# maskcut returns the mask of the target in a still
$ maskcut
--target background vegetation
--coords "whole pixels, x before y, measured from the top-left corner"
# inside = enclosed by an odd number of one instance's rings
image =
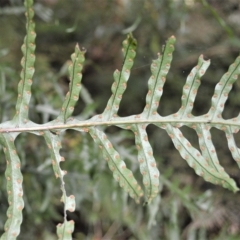
[[[151,61],[161,49],[167,38],[172,35],[176,36],[177,42],[173,61],[158,112],[165,116],[178,110],[183,86],[189,71],[196,65],[199,54],[203,54],[205,59],[211,59],[212,64],[203,78],[194,108],[195,116],[208,112],[215,85],[239,53],[240,45],[240,5],[238,0],[221,1],[215,0],[166,0],[160,1],[128,0],[81,0],[41,0],[35,1],[37,41],[37,58],[30,114],[33,121],[43,123],[53,119],[57,114],[68,87],[67,62],[77,42],[87,50],[83,79],[84,88],[74,114],[80,118],[87,119],[96,112],[102,112],[109,97],[113,71],[122,66],[121,43],[128,31],[133,31],[134,36],[138,41],[137,55],[128,88],[124,96],[120,110],[121,116],[140,113],[144,106]],[[240,235],[239,193],[234,194],[222,188],[205,182],[190,169],[181,157],[164,131],[150,126],[148,130],[160,172],[163,188],[161,195],[150,205],[146,207],[137,204],[126,196],[115,182],[98,149],[87,135],[68,130],[63,139],[62,155],[68,160],[61,167],[69,171],[65,178],[67,191],[76,197],[77,211],[69,215],[76,223],[74,238],[81,239],[239,239]],[[25,202],[24,217],[20,239],[55,239],[55,225],[60,221],[62,214],[62,205],[59,200],[61,195],[59,185],[52,172],[50,157],[43,140],[31,134],[20,135],[17,140],[17,147],[21,158],[24,177],[24,198]],[[13,117],[20,71],[21,47],[25,31],[24,9],[21,0],[1,0],[0,8],[0,120],[5,121]],[[138,172],[133,136],[128,132],[112,127],[107,129],[108,134],[115,146],[134,171]],[[225,138],[222,132],[214,130],[213,137],[221,163],[240,186],[239,171],[229,152]],[[0,173],[0,230],[2,231],[6,216],[7,203],[4,173],[6,165],[1,148]],[[236,82],[230,95],[224,113],[224,118],[230,118],[238,115],[240,102],[240,83]],[[186,127],[183,131],[196,148],[198,144],[196,134]],[[235,134],[240,146],[240,135]]]

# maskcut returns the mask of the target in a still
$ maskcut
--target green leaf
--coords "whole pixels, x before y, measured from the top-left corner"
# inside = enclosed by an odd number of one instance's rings
[[[189,74],[187,78],[186,83],[183,88],[182,101],[182,105],[178,112],[172,116],[182,118],[186,117],[189,118],[192,116],[192,111],[196,95],[201,82],[200,80],[201,76],[203,76],[210,64],[210,61],[206,61],[204,60],[202,54],[199,58],[197,66],[193,68],[190,74]]]
[[[0,140],[3,147],[4,153],[6,158],[6,162],[7,168],[6,166],[5,176],[7,180],[7,187],[8,199],[9,207],[7,211],[7,220],[4,227],[5,233],[2,235],[1,240],[7,240],[11,239],[12,240],[16,239],[20,232],[20,227],[23,219],[22,215],[22,211],[24,207],[23,194],[23,185],[22,187],[23,177],[21,171],[21,163],[16,150],[14,143],[15,138],[17,134],[0,134]]]
[[[141,173],[143,176],[143,183],[145,187],[147,192],[146,196],[147,200],[147,202],[151,202],[152,199],[159,193],[160,187],[159,176],[160,174],[157,168],[157,165],[154,157],[152,148],[148,140],[148,136],[146,130],[146,125],[139,125],[141,124],[130,127],[132,128],[130,129],[134,132],[136,145],[138,152],[138,161],[140,165],[140,169]]]
[[[215,147],[212,141],[211,133],[210,130],[210,126],[205,124],[198,124],[195,129],[198,136],[200,149],[201,149],[202,155],[211,168],[220,173],[226,174],[227,173],[223,172],[223,168],[221,167],[217,156]]]
[[[237,80],[240,73],[240,56],[238,56],[233,64],[229,67],[228,71],[224,74],[220,80],[220,81],[216,86],[213,97],[212,98],[212,103],[211,107],[209,111],[206,115],[205,117],[209,117],[212,121],[217,119],[217,121],[222,120],[222,114],[226,100],[227,100],[229,92],[231,91],[233,83]]]
[[[14,144],[14,140],[19,133],[26,132],[44,136],[50,151],[55,176],[60,178],[61,189],[63,193],[61,200],[64,204],[64,222],[57,227],[58,238],[62,240],[72,239],[71,235],[74,229],[74,221],[67,221],[67,211],[75,211],[75,199],[73,195],[67,196],[65,188],[64,177],[66,171],[61,170],[60,163],[65,159],[60,156],[61,140],[59,133],[67,129],[88,132],[102,151],[104,157],[107,161],[110,168],[113,172],[113,176],[130,196],[139,202],[143,192],[133,175],[112,145],[103,130],[99,130],[97,127],[104,129],[108,126],[116,126],[133,131],[135,135],[135,142],[138,152],[138,160],[140,164],[140,171],[143,176],[143,184],[146,189],[146,198],[149,203],[158,193],[161,187],[159,179],[167,186],[175,192],[178,186],[170,184],[160,176],[150,143],[149,143],[146,128],[150,123],[166,130],[180,154],[195,171],[206,180],[214,184],[218,184],[235,192],[238,190],[236,184],[224,170],[219,161],[214,143],[211,139],[211,128],[215,127],[226,133],[229,150],[240,167],[240,150],[237,146],[233,135],[240,130],[240,115],[235,118],[226,120],[222,118],[225,103],[233,84],[237,79],[240,72],[240,57],[238,57],[217,85],[212,100],[211,107],[207,114],[197,117],[192,115],[192,111],[197,92],[200,85],[200,79],[208,68],[210,61],[204,61],[203,56],[199,57],[198,64],[189,75],[183,89],[182,106],[176,113],[163,117],[158,114],[158,109],[171,62],[174,49],[175,37],[169,37],[163,52],[151,65],[151,76],[148,82],[148,91],[145,108],[141,114],[125,117],[118,117],[118,110],[129,79],[135,56],[137,42],[130,33],[123,43],[123,62],[122,71],[114,71],[114,82],[111,89],[112,94],[103,113],[84,121],[73,117],[69,118],[72,114],[81,89],[82,69],[85,50],[80,50],[77,44],[75,51],[71,58],[73,63],[69,66],[70,80],[69,89],[58,118],[45,124],[36,124],[28,119],[28,113],[31,94],[31,87],[34,70],[35,54],[35,34],[33,18],[32,0],[25,0],[27,23],[27,32],[22,49],[23,53],[21,79],[18,86],[18,97],[16,105],[16,114],[12,120],[1,124],[0,129],[0,141],[4,147],[7,163],[6,172],[9,207],[7,214],[8,218],[5,225],[5,232],[1,239],[15,239],[19,233],[22,220],[22,209],[24,205],[22,197],[22,175],[20,169],[20,162]],[[193,147],[189,141],[184,137],[180,129],[181,126],[186,126],[195,130],[199,139],[200,151]]]
[[[196,174],[202,176],[205,180],[214,184],[218,184],[234,192],[238,191],[239,190],[235,183],[224,170],[222,167],[218,166],[216,170],[217,159],[214,159],[214,157],[209,159],[205,159],[198,150],[194,148],[191,144],[183,135],[181,131],[177,128],[173,127],[169,124],[166,126],[166,130],[168,134],[171,138],[173,142],[175,147],[179,152],[183,158],[187,161],[188,165],[194,169],[196,173]],[[215,151],[215,149],[208,148],[209,151]],[[211,164],[208,163],[211,161]]]
[[[136,56],[136,49],[137,43],[136,39],[133,38],[132,34],[127,35],[127,39],[123,41],[123,50],[122,48],[124,59],[122,69],[121,71],[117,70],[115,70],[114,75],[114,82],[111,89],[112,91],[112,95],[109,100],[105,109],[101,116],[102,116],[103,119],[110,119],[117,116],[117,114],[123,94],[125,91],[127,87],[127,82],[130,76],[130,71],[133,65],[135,56]]]
[[[233,158],[236,162],[237,163],[239,168],[240,168],[240,150],[237,146],[236,142],[233,135],[232,129],[228,126],[225,131],[226,135],[227,143],[228,141],[228,147],[231,153]]]
[[[102,151],[104,159],[108,162],[108,165],[113,174],[114,179],[119,182],[119,185],[127,192],[128,192],[131,197],[135,199],[136,203],[137,201],[138,203],[140,198],[143,194],[141,187],[138,184],[131,171],[127,168],[125,163],[121,158],[119,154],[113,147],[110,141],[108,140],[106,135],[101,131],[95,128],[89,128],[89,132],[93,139],[98,145],[99,147]]]
[[[84,60],[85,60],[84,55],[86,51],[84,49],[80,51],[78,44],[77,44],[75,48],[75,52],[71,56],[72,62],[68,68],[70,76],[69,90],[67,94],[66,95],[64,102],[62,106],[61,111],[57,119],[58,120],[62,122],[66,122],[67,118],[71,116],[74,110],[75,105],[79,98],[80,91],[81,89],[82,71]]]
[[[58,224],[57,226],[57,230],[58,240],[72,240],[72,234],[74,230],[74,221],[70,220],[72,221],[66,221],[62,224]]]
[[[28,121],[28,116],[29,104],[31,96],[31,88],[33,76],[35,69],[34,70],[35,56],[35,39],[36,35],[35,30],[35,25],[33,21],[34,11],[32,7],[34,1],[30,0],[25,0],[24,5],[25,3],[26,9],[26,16],[27,22],[26,27],[27,33],[22,46],[23,57],[21,61],[22,69],[20,76],[20,81],[18,85],[18,97],[16,105],[16,114],[14,120],[17,125],[20,125]]]
[[[176,40],[174,36],[173,36],[168,39],[168,40],[164,49],[163,55],[158,54],[158,59],[154,60],[151,66],[151,70],[152,74],[148,82],[148,92],[146,98],[146,105],[142,114],[142,116],[148,118],[153,115],[156,115],[159,104],[159,102],[163,92],[163,87],[166,80],[166,77],[170,68],[170,66],[172,59],[172,54],[174,50],[174,44]]]
[[[50,131],[45,131],[44,133],[44,137],[46,141],[48,147],[51,153],[52,164],[53,168],[56,178],[60,178],[61,184],[61,189],[63,193],[61,200],[64,204],[64,223],[61,225],[59,225],[58,233],[63,237],[59,237],[59,239],[64,239],[62,240],[69,239],[73,239],[71,238],[64,238],[69,235],[69,231],[74,228],[74,222],[72,221],[68,222],[67,219],[67,211],[71,212],[75,211],[75,198],[73,195],[67,196],[66,190],[65,187],[64,176],[67,172],[62,170],[60,166],[60,163],[65,159],[60,155],[59,151],[61,147],[61,140],[59,135],[51,133]]]

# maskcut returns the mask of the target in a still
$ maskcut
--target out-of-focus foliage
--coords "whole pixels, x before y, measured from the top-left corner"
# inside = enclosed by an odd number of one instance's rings
[[[194,114],[199,115],[205,113],[208,109],[215,84],[238,54],[240,47],[240,4],[238,0],[221,1],[215,0],[165,0],[161,1],[127,0],[100,0],[96,1],[78,0],[61,1],[55,0],[38,0],[35,5],[37,28],[37,52],[36,73],[34,78],[32,105],[30,109],[30,118],[39,123],[44,123],[55,117],[68,87],[67,68],[67,60],[77,42],[87,49],[87,61],[83,76],[84,89],[74,114],[85,119],[94,113],[102,111],[110,94],[110,87],[112,83],[112,72],[122,65],[119,47],[127,31],[133,31],[139,47],[128,88],[120,108],[121,115],[129,115],[141,112],[145,101],[143,97],[147,90],[147,80],[149,76],[150,59],[156,58],[156,54],[169,36],[174,35],[178,38],[173,62],[164,91],[160,112],[164,116],[174,112],[180,107],[181,89],[190,70],[196,63],[199,55],[203,54],[205,59],[211,58],[211,66],[202,80],[202,84],[194,108]],[[77,212],[71,215],[76,223],[74,239],[239,239],[240,235],[239,194],[233,194],[226,190],[204,182],[191,171],[175,150],[165,132],[150,126],[148,130],[158,166],[162,173],[163,188],[162,199],[157,198],[150,206],[138,206],[123,193],[112,179],[111,175],[97,148],[89,138],[69,130],[63,140],[62,154],[68,160],[63,167],[69,171],[65,179],[67,187],[76,197]],[[60,189],[52,173],[50,157],[45,150],[44,142],[35,136],[29,134],[25,137],[20,136],[17,140],[17,148],[21,158],[24,177],[24,198],[25,202],[24,219],[20,239],[54,239],[55,226],[61,216]],[[13,117],[17,85],[19,78],[21,53],[20,48],[25,31],[25,22],[21,1],[13,0],[0,1],[0,119],[5,121]],[[136,152],[133,143],[133,136],[126,132],[112,127],[107,130],[118,149],[133,171],[137,169]],[[216,129],[213,139],[225,169],[239,183],[238,170],[230,155],[226,141]],[[224,117],[229,118],[237,115],[239,111],[239,83],[237,83],[229,96]],[[7,200],[4,193],[5,180],[0,176],[0,228],[3,229]],[[188,138],[197,146],[197,138],[190,129],[182,129]],[[5,162],[0,160],[0,175],[4,174]],[[239,144],[239,134],[236,138]]]

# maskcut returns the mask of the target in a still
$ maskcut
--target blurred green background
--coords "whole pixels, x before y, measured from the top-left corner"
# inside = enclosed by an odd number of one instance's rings
[[[131,31],[138,42],[137,54],[129,83],[121,104],[119,115],[124,116],[140,113],[144,107],[148,79],[151,75],[150,64],[170,36],[175,35],[177,39],[173,60],[159,108],[159,113],[164,116],[176,112],[181,105],[182,88],[190,71],[197,63],[198,58],[202,53],[205,59],[211,59],[211,64],[202,81],[193,110],[194,115],[201,115],[208,111],[215,86],[239,53],[240,45],[240,0],[221,1],[217,0],[68,0],[37,0],[34,5],[37,37],[36,59],[32,99],[30,107],[30,119],[38,123],[46,123],[57,116],[69,83],[67,69],[67,65],[76,43],[87,49],[86,61],[83,73],[83,89],[74,113],[78,119],[87,119],[95,114],[103,111],[110,96],[113,71],[122,67],[121,43],[125,38],[127,33]],[[161,194],[149,206],[138,205],[124,193],[113,179],[112,175],[96,146],[88,135],[68,130],[63,137],[61,153],[66,159],[61,168],[69,172],[65,177],[67,193],[76,195],[77,210],[69,215],[69,219],[76,221],[74,239],[110,239],[123,240],[170,239],[174,240],[183,239],[191,240],[198,239],[240,239],[240,193],[234,194],[220,187],[205,182],[193,172],[175,149],[166,132],[153,126],[148,126],[148,132],[160,172],[163,188]],[[56,239],[55,225],[63,220],[62,211],[60,182],[55,179],[51,165],[50,155],[42,138],[29,134],[21,134],[17,139],[16,143],[22,164],[24,179],[24,219],[21,233],[18,239]],[[11,119],[14,115],[22,54],[20,49],[25,33],[25,20],[22,0],[0,0],[0,118],[2,122]],[[106,129],[109,138],[141,183],[133,137],[130,132],[113,127]],[[211,133],[221,163],[229,174],[240,185],[239,170],[228,149],[224,133],[212,128]],[[5,189],[5,159],[1,148],[0,173],[0,233],[3,229],[8,205]],[[228,119],[238,115],[240,103],[240,83],[236,82],[230,94],[222,117]],[[194,146],[199,149],[197,135],[193,130],[183,127],[181,129]],[[240,145],[240,135],[235,133],[236,142]]]

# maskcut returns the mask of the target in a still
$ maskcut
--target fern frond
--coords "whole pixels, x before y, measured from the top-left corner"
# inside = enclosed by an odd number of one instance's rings
[[[235,183],[224,170],[221,166],[217,166],[217,160],[215,155],[208,155],[211,159],[206,159],[197,149],[193,147],[189,141],[184,137],[182,133],[179,129],[168,124],[166,130],[172,140],[175,147],[179,152],[182,157],[187,161],[188,165],[194,169],[197,175],[202,176],[205,180],[214,184],[218,184],[235,192],[239,190]],[[210,152],[214,153],[215,149],[210,149],[210,146],[206,146]],[[211,165],[209,163],[211,161]]]
[[[182,101],[182,105],[178,112],[173,115],[174,117],[181,118],[189,117],[191,116],[194,103],[197,93],[199,87],[201,82],[200,78],[203,76],[210,64],[210,60],[206,61],[204,60],[202,54],[199,58],[197,66],[193,68],[191,72],[188,76],[186,82],[186,83],[183,88]]]
[[[204,124],[198,124],[195,129],[199,139],[199,144],[202,154],[202,155],[209,165],[211,167],[216,171],[220,173],[224,170],[223,169],[220,165],[216,152],[216,150],[211,138],[211,134],[209,130],[209,126],[204,126]]]
[[[85,61],[84,55],[86,51],[84,49],[80,50],[78,43],[75,48],[75,52],[71,56],[72,62],[68,68],[70,76],[69,89],[69,90],[66,96],[59,115],[57,119],[58,120],[65,123],[68,117],[69,118],[70,117],[74,110],[75,105],[78,100],[81,88],[82,71],[83,65],[84,59]]]
[[[1,240],[6,240],[10,239],[12,240],[16,239],[20,232],[20,226],[22,222],[22,211],[24,207],[23,194],[23,185],[22,187],[23,177],[21,171],[21,163],[16,150],[14,143],[15,138],[17,135],[15,132],[10,134],[0,134],[0,140],[3,147],[4,153],[6,158],[7,168],[6,166],[5,176],[7,180],[7,185],[8,199],[9,207],[7,211],[7,220],[4,227],[5,233],[1,236]]]
[[[32,7],[33,3],[33,0],[24,0],[24,4],[26,8],[26,16],[27,22],[26,27],[27,33],[22,46],[23,57],[21,61],[22,69],[20,76],[20,81],[18,85],[18,97],[16,105],[16,113],[14,118],[15,124],[20,125],[28,121],[28,116],[29,104],[31,96],[31,90],[32,80],[35,69],[34,70],[35,56],[35,39],[36,35],[35,30],[35,24],[33,21],[34,11]]]
[[[113,147],[111,143],[108,139],[105,133],[95,128],[89,128],[89,132],[93,139],[98,145],[103,154],[104,159],[108,162],[109,167],[113,174],[114,179],[119,182],[119,184],[124,190],[128,192],[131,197],[135,199],[136,203],[137,201],[138,203],[140,198],[143,194],[141,187],[138,184],[131,171],[127,168],[125,163],[121,158],[119,154]]]
[[[148,83],[148,92],[146,98],[146,105],[142,114],[143,118],[148,118],[153,115],[157,115],[157,111],[159,104],[159,102],[163,92],[163,87],[165,83],[166,79],[166,76],[170,68],[170,66],[172,59],[172,54],[174,50],[174,44],[176,40],[174,36],[173,36],[168,39],[168,40],[165,47],[164,46],[164,51],[162,55],[159,52],[158,56],[159,55],[157,59],[152,62],[151,69],[152,75],[149,80]]]
[[[58,238],[62,240],[72,239],[71,234],[74,229],[74,221],[67,221],[67,211],[75,211],[75,199],[74,195],[68,196],[65,189],[64,176],[66,172],[61,169],[60,164],[64,159],[60,156],[61,139],[59,134],[67,129],[88,132],[99,147],[113,174],[114,179],[118,181],[120,186],[138,203],[143,195],[143,191],[119,154],[114,148],[104,131],[107,126],[116,126],[133,132],[138,153],[138,161],[140,165],[140,171],[143,177],[143,184],[146,190],[146,199],[149,203],[160,191],[162,183],[169,186],[168,182],[161,177],[153,154],[153,150],[148,140],[148,135],[146,129],[149,124],[153,124],[167,131],[175,147],[186,161],[189,166],[193,168],[197,175],[202,176],[205,180],[214,184],[218,184],[235,192],[239,189],[221,165],[217,155],[217,151],[211,138],[211,128],[215,127],[225,132],[230,152],[240,168],[240,150],[237,146],[233,135],[240,130],[240,115],[235,118],[226,120],[221,117],[229,93],[240,72],[240,55],[235,61],[217,84],[211,103],[211,107],[207,113],[201,116],[193,116],[192,111],[201,79],[211,62],[205,60],[200,56],[196,67],[194,67],[189,75],[183,88],[182,101],[182,106],[177,112],[164,117],[157,113],[169,69],[172,61],[172,55],[174,50],[175,36],[169,37],[163,52],[151,65],[151,76],[148,82],[148,92],[146,98],[146,104],[141,114],[125,117],[118,117],[119,107],[128,82],[136,53],[137,42],[130,33],[123,42],[123,55],[124,59],[122,69],[114,72],[114,81],[111,89],[112,94],[102,114],[94,116],[90,119],[84,121],[71,117],[81,89],[82,69],[84,58],[85,50],[80,50],[77,44],[71,57],[72,63],[69,67],[70,78],[69,89],[58,118],[43,125],[35,123],[29,120],[28,113],[31,94],[31,87],[34,70],[35,54],[35,34],[33,19],[34,13],[32,8],[33,0],[25,0],[27,24],[26,26],[27,32],[22,48],[23,56],[21,63],[22,67],[21,78],[18,87],[18,97],[16,105],[16,114],[12,120],[0,125],[0,141],[4,148],[7,163],[6,172],[9,207],[7,213],[8,218],[5,225],[5,232],[0,239],[15,239],[19,233],[22,220],[22,210],[24,206],[22,195],[22,175],[20,169],[20,161],[13,143],[17,135],[22,132],[30,132],[44,137],[50,151],[54,173],[60,180],[63,194],[61,199],[64,204],[64,223],[57,226]],[[200,151],[191,145],[180,129],[183,125],[194,129],[198,136]]]
[[[210,117],[211,121],[215,120],[217,121],[222,120],[222,114],[226,100],[228,99],[228,95],[232,88],[233,83],[237,80],[240,73],[240,56],[238,56],[234,62],[229,68],[227,72],[223,75],[220,81],[216,86],[213,97],[212,98],[212,103],[211,107],[209,111],[206,115],[206,117]]]
[[[226,138],[228,143],[228,147],[231,153],[233,158],[236,162],[237,163],[239,168],[240,168],[240,149],[238,148],[233,135],[231,128],[228,126],[225,131],[226,135]]]
[[[58,224],[57,226],[57,230],[58,240],[72,240],[72,233],[74,229],[74,221],[70,220],[71,221],[65,221],[64,224]]]
[[[67,211],[71,212],[75,211],[75,198],[73,195],[67,196],[67,194],[65,188],[64,175],[68,172],[61,170],[60,163],[65,159],[60,155],[59,151],[61,147],[61,140],[59,135],[51,133],[50,131],[46,131],[45,133],[44,131],[44,137],[46,141],[48,147],[51,153],[52,163],[53,168],[56,178],[59,178],[61,183],[61,189],[63,193],[61,200],[64,204],[64,223],[57,226],[57,232],[60,240],[70,239],[71,233],[73,232],[74,226],[74,222],[72,221],[67,221]]]
[[[115,70],[114,75],[114,82],[111,89],[112,91],[112,95],[110,98],[104,111],[100,117],[106,120],[109,120],[114,117],[117,117],[117,114],[123,94],[125,91],[127,87],[127,82],[130,76],[130,71],[133,65],[135,56],[136,56],[136,49],[137,43],[136,39],[133,38],[132,34],[127,35],[127,39],[123,41],[123,48],[122,48],[124,59],[122,69],[121,71],[117,70]]]
[[[153,155],[153,151],[151,146],[148,140],[148,136],[146,130],[146,126],[148,125],[143,125],[137,124],[130,129],[134,132],[136,145],[138,152],[138,161],[140,165],[140,169],[141,173],[143,176],[143,183],[145,187],[147,192],[146,196],[147,200],[147,202],[151,202],[151,201],[159,192],[160,189],[159,174],[160,176],[155,159]]]

